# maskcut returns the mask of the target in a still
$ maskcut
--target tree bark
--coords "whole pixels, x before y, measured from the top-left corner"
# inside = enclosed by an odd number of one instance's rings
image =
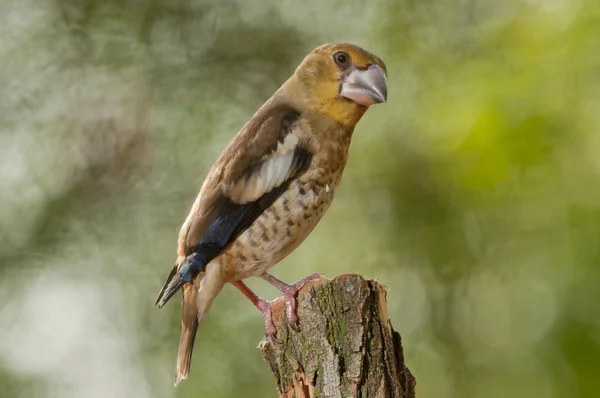
[[[388,318],[386,300],[386,288],[374,280],[366,280],[358,275],[343,274],[332,280],[317,280],[308,282],[297,294],[297,308],[299,332],[293,331],[287,320],[285,304],[281,298],[273,302],[272,313],[277,332],[274,339],[264,338],[259,347],[275,378],[279,397],[312,398],[322,397],[341,398],[365,397],[370,398],[414,398],[416,381],[404,363],[400,334],[394,331]]]

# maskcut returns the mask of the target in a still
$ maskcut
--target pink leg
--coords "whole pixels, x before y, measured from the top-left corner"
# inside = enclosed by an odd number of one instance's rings
[[[291,285],[289,285],[275,277],[267,273],[261,275],[261,277],[283,293],[287,308],[287,314],[290,325],[294,330],[298,330],[296,308],[296,301],[295,296],[300,289],[309,281],[322,278],[324,274],[315,273]]]
[[[237,281],[232,284],[245,295],[254,305],[258,309],[263,313],[265,320],[265,325],[267,333],[269,337],[273,337],[276,333],[276,329],[272,321],[271,308],[271,302],[264,300],[259,297],[249,288],[241,281]]]

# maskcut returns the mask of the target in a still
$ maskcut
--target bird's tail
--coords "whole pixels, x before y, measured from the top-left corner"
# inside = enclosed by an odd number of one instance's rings
[[[196,333],[198,328],[204,321],[215,298],[225,284],[220,274],[219,265],[210,263],[203,272],[202,271],[195,276],[192,283],[185,284],[183,288],[182,323],[182,330],[175,372],[175,386],[188,377],[190,371],[192,354]]]
[[[202,282],[194,283],[184,287],[183,291],[182,316],[182,329],[177,359],[175,375],[175,386],[188,377],[190,371],[192,354],[193,350],[196,333],[199,325],[199,317],[203,315],[198,313],[198,305],[197,301],[198,291],[198,285]],[[202,272],[195,278],[199,280],[203,279],[204,273]]]

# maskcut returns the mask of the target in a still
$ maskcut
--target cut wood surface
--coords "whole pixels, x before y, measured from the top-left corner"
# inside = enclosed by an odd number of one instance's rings
[[[405,398],[415,397],[415,379],[405,364],[400,334],[393,330],[387,311],[387,289],[375,280],[366,280],[361,275],[343,274],[331,280],[323,279],[308,282],[297,294],[298,306],[299,332],[294,330],[288,325],[285,302],[279,298],[273,303],[272,312],[277,333],[274,339],[264,338],[259,347],[274,376],[279,397],[313,398],[320,397],[347,398],[359,397],[378,398],[390,397]]]

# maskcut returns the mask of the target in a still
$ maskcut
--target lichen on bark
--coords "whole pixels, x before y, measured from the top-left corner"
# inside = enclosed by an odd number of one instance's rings
[[[390,397],[407,398],[414,397],[415,380],[404,363],[400,335],[394,331],[388,318],[386,304],[386,288],[374,280],[366,280],[358,275],[344,274],[332,280],[318,280],[307,283],[297,295],[298,305],[299,333],[289,327],[285,313],[285,304],[281,299],[274,302],[272,310],[277,332],[275,339],[266,338],[259,344],[264,357],[276,379],[277,390],[280,397],[319,397],[336,398],[369,397]]]

